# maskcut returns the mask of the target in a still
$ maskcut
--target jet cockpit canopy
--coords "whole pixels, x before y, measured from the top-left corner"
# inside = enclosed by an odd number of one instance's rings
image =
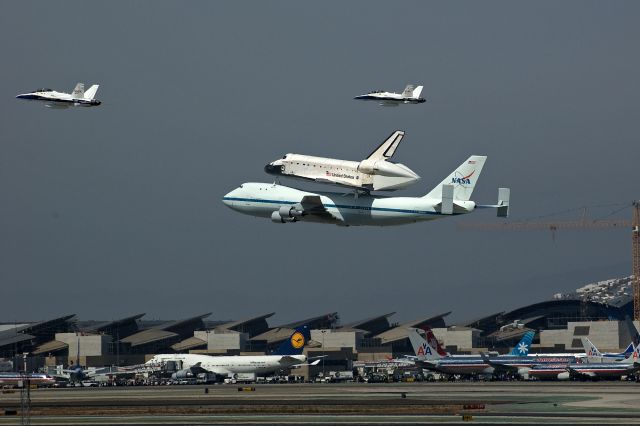
[[[51,92],[54,90],[47,88],[41,88],[39,89],[33,91],[35,92]]]

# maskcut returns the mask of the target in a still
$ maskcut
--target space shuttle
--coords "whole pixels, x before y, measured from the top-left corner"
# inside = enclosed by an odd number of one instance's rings
[[[94,98],[100,85],[92,85],[89,89],[85,91],[83,83],[77,83],[72,93],[65,93],[46,88],[37,89],[32,92],[16,95],[17,99],[44,101],[46,107],[55,108],[67,108],[70,106],[80,106],[87,107],[100,105],[102,102]]]
[[[404,131],[396,130],[367,157],[361,161],[351,161],[289,153],[282,158],[266,165],[264,171],[268,174],[347,187],[365,191],[388,191],[402,189],[418,181],[420,177],[405,165],[389,161],[405,135]]]

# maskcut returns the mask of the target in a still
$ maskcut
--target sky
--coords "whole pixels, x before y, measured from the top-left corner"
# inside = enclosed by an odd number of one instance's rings
[[[615,205],[592,210],[601,216],[639,198],[637,178],[640,56],[638,52],[640,3],[629,1],[448,2],[376,1],[60,2],[4,1],[0,21],[1,76],[0,83],[0,256],[1,322],[40,320],[72,313],[83,319],[114,319],[145,311],[147,319],[178,319],[209,312],[213,320],[238,319],[274,311],[272,326],[337,310],[344,323],[394,311],[393,322],[451,312],[450,324],[544,300],[592,281],[631,275],[630,235],[624,231],[564,231],[552,238],[548,232],[462,231],[456,224],[498,221],[493,211],[398,227],[342,227],[311,223],[279,224],[239,214],[223,206],[221,197],[244,182],[271,182],[262,167],[289,152],[360,161],[397,128],[407,133],[394,158],[422,176],[421,182],[394,195],[423,196],[471,154],[489,156],[472,198],[479,203],[494,203],[500,186],[511,187],[512,222],[572,209],[558,220],[578,218],[580,206]],[[69,93],[77,82],[99,85],[100,107],[56,110],[14,98],[42,86]],[[407,83],[424,84],[425,104],[386,108],[351,98],[374,89],[401,91]],[[284,179],[281,183],[312,190],[330,189]],[[629,208],[614,217],[630,218]]]

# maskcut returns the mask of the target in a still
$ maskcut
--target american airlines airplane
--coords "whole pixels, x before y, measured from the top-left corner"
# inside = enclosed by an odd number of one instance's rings
[[[57,108],[67,108],[70,106],[82,106],[87,107],[100,105],[101,101],[94,99],[100,85],[93,85],[85,92],[83,83],[78,83],[71,94],[60,92],[46,88],[38,89],[32,92],[17,95],[16,98],[20,99],[44,101],[46,107]]]
[[[310,332],[307,326],[297,328],[291,336],[281,344],[277,351],[273,355],[239,356],[215,356],[195,354],[164,354],[156,355],[143,366],[150,368],[166,366],[168,362],[175,362],[182,368],[173,374],[172,379],[183,379],[193,377],[201,373],[214,374],[220,378],[233,377],[238,374],[253,373],[257,375],[275,372],[305,365],[307,358],[302,352],[304,347],[310,340]],[[316,360],[313,366],[321,360]]]
[[[424,86],[416,86],[409,84],[401,94],[379,90],[374,91],[369,93],[357,96],[353,99],[359,100],[372,101],[377,101],[382,106],[390,106],[394,107],[403,104],[413,104],[424,103],[426,100],[420,97],[423,87]]]
[[[0,373],[0,386],[18,387],[20,383],[24,382],[25,380],[29,380],[31,384],[34,384],[40,386],[50,386],[55,384],[55,379],[52,377],[46,374],[35,373],[25,374],[13,372],[9,372],[7,373]]]
[[[518,344],[509,354],[489,356],[485,354],[477,355],[449,355],[442,348],[430,329],[425,329],[426,340],[416,328],[409,328],[409,337],[416,355],[416,363],[430,370],[446,374],[463,375],[493,375],[501,372],[516,374],[525,378],[529,378],[529,373],[534,367],[554,365],[558,363],[571,363],[576,361],[576,356],[548,355],[533,355],[529,354],[532,341],[535,333],[531,331],[526,333]]]
[[[423,197],[389,197],[366,194],[362,195],[325,192],[309,192],[275,184],[263,183],[244,183],[223,197],[223,203],[234,210],[247,215],[268,218],[277,223],[305,221],[334,224],[344,226],[354,225],[387,226],[407,224],[450,216],[471,213],[477,208],[496,208],[499,217],[508,217],[510,190],[507,188],[499,188],[497,205],[478,205],[470,198],[487,157],[474,155],[466,160],[439,184]]]
[[[404,136],[405,132],[398,130],[393,133],[365,159],[359,162],[288,153],[282,158],[265,165],[265,172],[274,175],[348,187],[366,191],[395,190],[404,188],[418,181],[420,177],[406,166],[389,161],[394,154]]]

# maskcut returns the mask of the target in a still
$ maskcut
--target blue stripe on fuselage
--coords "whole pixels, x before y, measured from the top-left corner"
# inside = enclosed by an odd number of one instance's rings
[[[412,214],[431,215],[440,215],[440,213],[436,212],[423,211],[419,210],[401,209],[365,206],[348,205],[328,204],[322,204],[326,208],[350,209],[355,210],[382,211]],[[299,203],[298,201],[288,201],[244,198],[230,197],[223,197],[223,200],[229,201],[252,202],[270,204],[286,204],[293,205]]]

